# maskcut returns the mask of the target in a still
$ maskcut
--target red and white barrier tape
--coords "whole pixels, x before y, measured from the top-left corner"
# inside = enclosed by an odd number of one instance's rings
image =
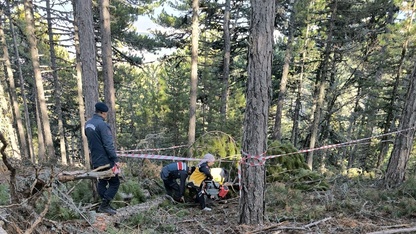
[[[267,159],[297,154],[327,149],[342,147],[354,145],[361,142],[394,134],[408,131],[416,128],[416,126],[411,128],[396,131],[365,138],[350,141],[342,143],[335,144],[322,146],[322,147],[306,149],[288,153],[276,155],[262,156],[266,153],[263,153],[259,155],[251,155],[247,153],[243,152],[241,153],[245,156],[241,158],[241,163],[243,164],[247,164],[251,166],[256,166],[263,165]],[[252,162],[247,162],[246,160],[248,159],[255,159],[261,162],[258,163]],[[369,143],[371,142],[366,142]]]
[[[416,125],[415,127],[400,130],[388,133],[378,135],[370,137],[359,139],[337,144],[327,145],[321,147],[301,150],[294,152],[276,155],[263,156],[266,152],[262,153],[259,155],[251,155],[242,151],[242,155],[241,159],[238,164],[238,177],[240,193],[240,198],[241,196],[242,185],[241,180],[241,164],[246,164],[250,166],[255,166],[264,165],[267,160],[273,158],[291,155],[302,153],[310,152],[320,150],[335,148],[349,146],[353,145],[369,140],[399,133],[408,131],[416,128]],[[180,146],[175,146],[167,148],[155,149],[132,150],[126,151],[118,151],[118,156],[123,157],[142,158],[164,160],[192,161],[198,161],[202,159],[190,158],[162,155],[150,154],[146,154],[124,153],[127,152],[132,152],[155,151],[159,151],[168,149],[172,149],[184,147],[186,146],[182,145]],[[247,162],[247,159],[254,159],[260,162]]]
[[[178,145],[180,146],[175,146],[163,148],[159,148],[143,149],[127,150],[122,150],[116,152],[118,153],[124,153],[128,152],[129,153],[146,152],[151,151],[162,151],[175,149],[188,147],[188,145]]]
[[[408,131],[416,128],[416,126],[413,126],[415,127],[400,130],[388,133],[378,135],[370,137],[354,140],[347,142],[337,144],[327,145],[321,147],[301,150],[294,152],[276,155],[262,156],[266,153],[263,153],[259,155],[251,155],[242,151],[243,156],[240,161],[238,165],[238,178],[240,197],[241,199],[242,184],[241,175],[242,171],[241,166],[242,164],[246,164],[250,166],[257,166],[264,165],[265,161],[268,159],[285,156],[292,155],[300,153],[310,152],[319,150],[335,148],[348,146],[355,145],[361,142],[394,134]],[[255,159],[259,161],[259,163],[251,162],[247,162],[247,159]],[[371,142],[367,142],[365,143],[369,143]]]
[[[181,157],[173,156],[162,155],[150,154],[134,154],[120,153],[116,155],[120,157],[143,158],[150,159],[166,160],[170,160],[185,161],[198,161],[202,159],[190,158]]]

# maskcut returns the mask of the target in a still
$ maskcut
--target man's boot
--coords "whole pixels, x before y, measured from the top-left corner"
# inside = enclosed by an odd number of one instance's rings
[[[98,207],[98,212],[102,213],[106,213],[112,215],[116,214],[116,211],[111,208],[109,204],[109,200],[103,199],[101,204],[99,208]]]
[[[118,210],[112,206],[111,206],[110,202],[111,203],[110,201],[109,204],[110,209],[111,209],[115,212]]]

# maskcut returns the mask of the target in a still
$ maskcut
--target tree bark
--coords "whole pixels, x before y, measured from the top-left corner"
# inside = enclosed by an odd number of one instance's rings
[[[55,161],[55,151],[52,138],[52,135],[46,102],[41,72],[40,70],[39,57],[37,45],[37,40],[35,34],[34,20],[33,13],[33,5],[32,0],[25,0],[24,4],[26,25],[27,35],[29,43],[31,57],[35,79],[36,88],[39,107],[39,117],[41,122],[43,137],[44,135],[45,144],[47,151],[46,153],[49,160]]]
[[[95,111],[95,103],[99,100],[97,67],[96,66],[96,50],[94,30],[93,24],[92,5],[92,0],[76,0],[76,11],[78,27],[79,38],[80,52],[80,60],[82,68],[82,75],[83,91],[85,106],[85,114],[87,118],[91,117]]]
[[[52,20],[51,11],[50,0],[46,0],[47,21],[48,27],[48,31],[49,47],[51,63],[52,74],[54,81],[54,86],[55,88],[54,92],[55,102],[55,106],[58,123],[58,131],[60,147],[61,163],[63,165],[68,165],[66,152],[65,135],[63,123],[62,110],[61,100],[62,92],[60,82],[58,78],[55,49],[53,35]]]
[[[103,66],[102,68],[104,80],[104,90],[105,102],[109,107],[110,110],[107,116],[107,121],[111,128],[115,146],[116,148],[116,126],[115,95],[113,73],[112,49],[111,42],[111,33],[110,14],[109,10],[110,4],[109,0],[100,0],[100,16],[101,24],[100,22],[101,34],[101,44],[102,60]]]
[[[7,87],[6,80],[10,81],[9,85],[12,85],[9,90],[9,95],[13,101],[11,102],[17,102],[16,93],[14,83],[14,78],[11,65],[4,33],[3,26],[3,21],[2,16],[4,13],[2,9],[0,9],[0,44],[3,50],[3,55],[4,65],[2,68],[6,69],[7,73],[0,69],[7,77],[4,81],[0,82],[0,102],[2,117],[3,118],[1,122],[5,125],[0,128],[7,128],[8,130],[11,145],[13,154],[15,158],[20,159],[23,152],[23,157],[27,157],[26,152],[26,144],[24,136],[24,133],[20,135],[19,131],[24,131],[21,120],[20,111],[18,110],[20,124],[17,134],[20,136],[23,136],[23,145],[19,146],[13,126],[12,122],[16,119],[11,116],[13,116],[11,112],[8,111],[10,110],[9,105],[10,101],[7,100],[4,86]]]
[[[407,166],[413,146],[415,130],[416,114],[416,63],[415,61],[414,66],[412,73],[410,77],[410,82],[407,93],[406,98],[405,108],[403,110],[400,121],[399,129],[407,130],[396,135],[394,145],[384,178],[384,186],[388,188],[395,187],[401,184],[405,179],[405,174]]]
[[[42,122],[40,116],[39,104],[38,100],[37,95],[35,95],[36,109],[36,121],[38,128],[38,155],[36,161],[39,161],[44,162],[46,158],[46,152],[44,134],[42,134],[43,130],[44,132]],[[33,88],[36,90],[36,87]]]
[[[241,170],[239,214],[239,222],[247,225],[263,224],[265,208],[264,206],[265,186],[265,167],[263,161],[260,159],[248,156],[250,155],[262,157],[267,148],[267,134],[268,118],[271,95],[271,71],[273,52],[273,41],[275,13],[275,1],[251,0],[251,13],[249,43],[248,62],[248,79],[246,99],[246,107],[244,121],[244,129],[242,145],[243,157],[241,163]]]
[[[193,10],[192,19],[192,34],[191,41],[192,39],[191,60],[191,67],[190,90],[190,101],[189,116],[188,139],[188,146],[192,145],[195,141],[196,123],[196,105],[197,95],[198,73],[198,52],[199,30],[199,21],[198,17],[199,11],[199,0],[192,0],[192,12]],[[190,157],[192,156],[192,152],[188,152]]]
[[[16,61],[19,76],[21,92],[21,96],[23,97],[24,113],[25,119],[25,123],[27,134],[27,139],[25,136],[23,125],[21,122],[20,130],[18,125],[19,137],[22,143],[21,147],[26,147],[26,151],[30,154],[26,156],[33,162],[35,161],[34,150],[32,138],[32,134],[28,108],[27,101],[27,96],[26,94],[22,70],[20,62],[20,57],[16,37],[16,35],[10,14],[10,5],[8,0],[6,0],[6,14],[9,20],[9,27],[12,35],[13,41],[14,54]],[[21,116],[20,113],[19,106],[17,100],[17,96],[15,101],[12,100],[13,110],[17,123],[19,126],[19,121],[22,122],[21,118],[16,117]],[[13,86],[14,88],[14,81]]]
[[[11,201],[15,203],[19,203],[20,200],[19,199],[17,195],[16,186],[16,170],[8,160],[5,151],[8,145],[6,140],[3,134],[0,131],[0,141],[2,144],[1,149],[0,147],[0,152],[2,159],[2,161],[7,168],[10,172],[10,180],[8,180],[10,188],[9,191],[11,197]]]
[[[78,17],[76,13],[76,2],[79,0],[72,0],[73,7],[74,11],[74,33],[75,47],[76,57],[77,87],[78,103],[78,107],[80,123],[81,128],[80,129],[80,133],[82,141],[81,153],[84,157],[85,162],[85,166],[88,170],[90,167],[90,161],[88,143],[87,139],[84,133],[84,128],[86,120],[85,114],[85,104],[83,96],[82,77],[82,69],[80,57],[80,53],[78,23]]]

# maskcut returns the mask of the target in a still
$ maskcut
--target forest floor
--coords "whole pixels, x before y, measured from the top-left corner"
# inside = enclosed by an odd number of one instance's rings
[[[29,233],[108,233],[113,234],[194,233],[234,233],[238,234],[283,233],[338,233],[342,234],[359,233],[383,234],[390,233],[416,233],[416,178],[408,178],[405,183],[394,189],[384,189],[379,186],[379,180],[358,176],[353,178],[343,175],[338,175],[326,179],[327,189],[314,190],[313,188],[307,191],[296,189],[289,183],[273,182],[267,183],[265,191],[265,214],[262,224],[247,225],[239,223],[239,200],[238,191],[230,189],[226,199],[210,202],[211,211],[202,211],[195,202],[175,203],[164,197],[160,190],[160,186],[152,180],[151,184],[159,189],[159,193],[151,192],[146,201],[135,205],[118,205],[117,215],[112,216],[96,213],[92,205],[89,215],[92,219],[82,217],[60,221],[44,218],[36,228],[31,221],[25,226],[14,224],[11,220],[21,220],[22,213],[11,206],[0,207],[2,222],[10,225],[2,225],[6,231],[16,230],[18,226],[24,232],[31,224],[34,231]],[[0,175],[0,183],[7,183],[9,175],[5,173]],[[27,215],[26,220],[34,218]],[[7,211],[8,216],[3,215]]]
[[[213,211],[202,211],[195,203],[175,204],[165,199],[155,207],[138,213],[125,223],[106,228],[106,233],[215,233],[236,233],[240,234],[269,233],[350,233],[416,233],[416,202],[412,193],[415,187],[413,182],[395,190],[384,190],[376,187],[373,180],[362,181],[345,178],[340,178],[333,180],[330,189],[323,191],[306,191],[293,190],[280,183],[269,184],[265,196],[265,218],[262,225],[249,225],[239,224],[239,197],[235,197],[219,201],[213,201],[210,205]]]

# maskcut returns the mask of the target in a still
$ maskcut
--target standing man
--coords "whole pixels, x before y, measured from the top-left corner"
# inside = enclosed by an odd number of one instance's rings
[[[118,160],[115,149],[112,134],[109,125],[105,122],[109,108],[106,104],[102,102],[95,103],[95,113],[92,118],[87,121],[85,127],[85,135],[87,136],[89,149],[90,150],[92,167],[94,169],[105,166],[102,170],[107,170],[111,168],[118,167]],[[116,214],[116,210],[109,205],[111,201],[115,196],[121,184],[117,173],[112,177],[99,179],[97,185],[97,191],[102,200],[100,207],[98,208],[98,212],[112,214]]]
[[[185,183],[187,178],[195,169],[195,167],[189,167],[186,163],[180,162],[174,162],[176,163],[171,163],[163,167],[160,174],[161,178],[163,181],[164,185],[167,195],[171,196],[175,200],[179,202],[184,202]],[[178,185],[177,180],[178,178],[180,181],[180,185]]]

